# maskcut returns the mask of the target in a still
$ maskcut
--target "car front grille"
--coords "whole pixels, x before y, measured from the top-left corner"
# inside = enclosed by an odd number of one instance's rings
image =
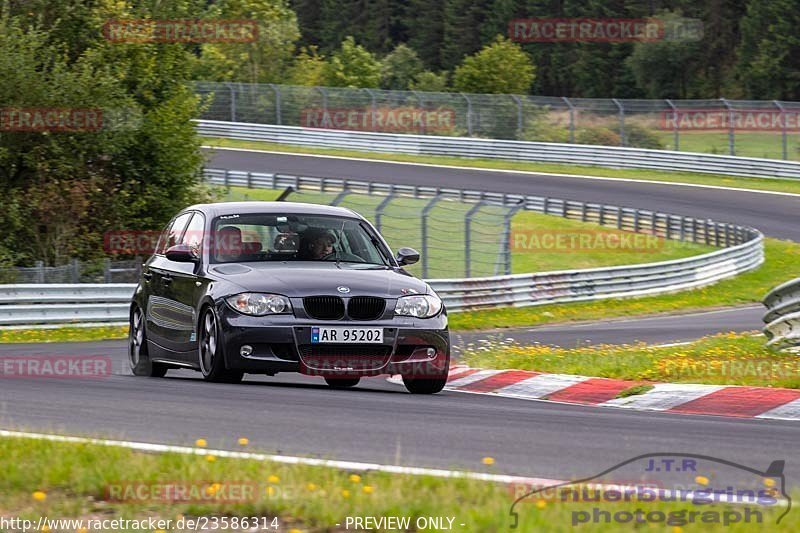
[[[345,309],[344,304],[341,298],[334,296],[312,296],[303,299],[303,305],[308,316],[315,319],[324,320],[337,320],[343,318],[345,313]]]
[[[358,320],[374,320],[381,317],[385,308],[385,300],[381,298],[369,296],[355,296],[350,299],[348,303],[347,310],[348,315],[351,319]]]
[[[309,345],[300,345],[299,350],[302,357],[364,357],[381,358],[390,355],[392,348],[391,346],[378,344],[372,345],[347,344],[343,345],[328,344],[313,344]]]

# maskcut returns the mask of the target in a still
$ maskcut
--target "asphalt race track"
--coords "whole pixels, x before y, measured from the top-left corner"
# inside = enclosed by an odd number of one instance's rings
[[[151,442],[189,444],[202,435],[211,447],[234,448],[237,437],[248,436],[254,449],[274,453],[418,466],[453,468],[559,479],[590,476],[634,455],[657,452],[706,454],[763,469],[774,459],[787,460],[786,480],[790,487],[800,487],[800,423],[786,421],[741,419],[631,411],[482,396],[449,391],[433,396],[414,396],[380,378],[367,380],[354,390],[330,390],[318,379],[295,376],[249,377],[241,385],[205,384],[194,371],[171,371],[165,379],[134,378],[127,369],[124,341],[72,344],[0,345],[0,358],[15,355],[107,355],[113,358],[115,374],[103,379],[5,379],[0,382],[0,424],[1,428],[103,436]],[[209,167],[355,178],[386,182],[448,186],[532,194],[646,208],[751,225],[774,237],[800,239],[800,197],[675,186],[390,164],[314,157],[218,151],[210,157]],[[717,331],[758,329],[761,310],[753,306],[698,316],[632,320],[593,325],[549,326],[507,335],[567,346],[585,342],[648,340],[654,342],[675,342]],[[480,462],[484,456],[493,456],[497,463],[487,467]]]
[[[126,367],[124,341],[68,344],[10,345],[0,346],[0,358],[12,355],[107,355],[113,358],[114,376],[92,380],[58,379],[4,379],[0,388],[0,424],[1,428],[112,437],[138,441],[191,445],[197,437],[207,438],[210,447],[235,449],[238,436],[248,436],[253,450],[295,455],[429,467],[452,468],[559,479],[591,475],[639,454],[658,452],[707,454],[764,470],[773,459],[787,460],[786,480],[792,486],[800,486],[800,449],[797,445],[798,423],[638,412],[481,396],[448,391],[432,396],[414,396],[378,377],[368,380],[354,390],[331,390],[319,379],[288,375],[271,378],[250,376],[240,385],[209,384],[192,371],[171,371],[165,379],[132,377]],[[490,468],[480,462],[485,455],[497,459]]]
[[[348,178],[389,183],[449,187],[535,195],[655,210],[753,226],[769,236],[800,241],[800,197],[719,189],[608,180],[597,180],[540,174],[486,171],[474,169],[459,169],[314,156],[304,156],[215,149],[209,156],[208,167],[213,168],[267,172],[278,172],[311,176]],[[596,174],[603,175],[603,169],[598,169]]]

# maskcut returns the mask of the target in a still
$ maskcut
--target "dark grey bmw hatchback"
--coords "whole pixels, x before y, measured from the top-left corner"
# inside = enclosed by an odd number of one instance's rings
[[[171,368],[197,369],[207,381],[238,383],[246,373],[274,375],[279,372],[293,372],[322,377],[331,387],[344,388],[356,386],[362,377],[399,373],[409,392],[427,394],[439,392],[445,386],[449,369],[450,345],[446,309],[431,287],[402,268],[420,260],[416,250],[401,247],[395,257],[382,237],[368,221],[349,208],[285,202],[233,202],[190,206],[174,217],[160,237],[154,254],[146,262],[130,308],[129,359],[134,375],[161,377]]]

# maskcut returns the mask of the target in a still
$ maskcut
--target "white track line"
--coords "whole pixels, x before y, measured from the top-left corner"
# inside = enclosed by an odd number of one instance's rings
[[[378,159],[303,153],[263,150],[202,145],[202,149],[219,150],[307,157],[382,163],[399,165],[416,166],[443,169],[468,170],[497,173],[520,174],[536,176],[552,176],[570,178],[625,182],[700,188],[792,197],[800,197],[800,193],[793,193],[732,187],[654,180],[645,180],[630,178],[621,178],[574,174],[566,174],[538,171],[532,171],[505,169],[495,169],[478,167],[441,165],[426,163],[419,163]],[[780,178],[773,178],[741,177],[745,179],[782,179]],[[386,153],[390,155],[415,155],[413,154],[394,154]],[[719,177],[723,178],[728,176],[720,175]]]
[[[86,444],[130,449],[139,451],[203,456],[212,455],[223,458],[276,462],[278,463],[336,468],[344,470],[375,471],[395,474],[432,476],[442,478],[459,478],[502,483],[516,483],[548,486],[566,482],[559,480],[473,472],[401,466],[349,461],[329,460],[291,456],[232,451],[129,441],[122,441],[4,430],[0,430],[0,437],[15,438],[23,438],[47,441]]]

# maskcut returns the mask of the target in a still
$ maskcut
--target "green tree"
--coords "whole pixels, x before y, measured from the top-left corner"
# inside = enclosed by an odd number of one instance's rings
[[[293,64],[289,71],[288,76],[289,83],[296,85],[315,86],[322,85],[325,81],[325,76],[326,62],[324,57],[318,54],[316,45],[307,47],[302,47],[299,53],[295,56]]]
[[[352,36],[347,36],[342,43],[340,49],[335,52],[325,66],[324,71],[325,85],[337,87],[355,87],[378,88],[381,78],[381,65],[375,56],[363,47],[357,44]]]
[[[269,83],[282,81],[292,62],[296,42],[300,36],[296,15],[289,7],[286,0],[221,0],[211,6],[208,13],[208,17],[222,19],[254,19],[258,21],[258,38],[252,43],[213,43],[203,44],[195,70],[195,78],[220,81],[263,82]]]
[[[382,77],[381,88],[385,89],[406,90],[414,79],[423,69],[423,64],[416,52],[411,48],[404,44],[399,44],[394,50],[383,59],[381,73]]]
[[[178,209],[207,197],[201,188],[200,173],[203,158],[191,119],[198,116],[199,102],[188,86],[191,55],[186,45],[109,43],[99,31],[106,19],[151,16],[157,13],[146,7],[106,2],[85,10],[83,1],[63,1],[55,15],[30,17],[30,5],[4,4],[0,18],[0,101],[6,109],[51,108],[94,111],[97,125],[77,131],[34,130],[4,132],[0,137],[0,193],[4,199],[4,209],[0,210],[0,257],[3,249],[12,250],[19,264],[43,259],[48,264],[62,263],[68,257],[93,258],[103,255],[103,234],[112,230],[159,229]],[[157,14],[166,18],[189,18],[188,3],[181,3]],[[76,32],[74,28],[92,28],[88,33]]]
[[[535,68],[529,56],[516,44],[502,36],[497,36],[495,41],[472,56],[467,57],[456,69],[454,74],[453,85],[456,90],[461,92],[523,94],[527,93],[535,77]]]
[[[446,92],[448,88],[448,73],[446,72],[437,73],[430,71],[424,71],[415,76],[414,80],[411,81],[409,85],[409,89],[421,91],[436,92]]]
[[[800,35],[797,28],[800,23],[800,13],[796,0],[751,1],[747,4],[747,14],[741,22],[742,40],[738,50],[738,73],[749,98],[796,100],[800,99]]]

